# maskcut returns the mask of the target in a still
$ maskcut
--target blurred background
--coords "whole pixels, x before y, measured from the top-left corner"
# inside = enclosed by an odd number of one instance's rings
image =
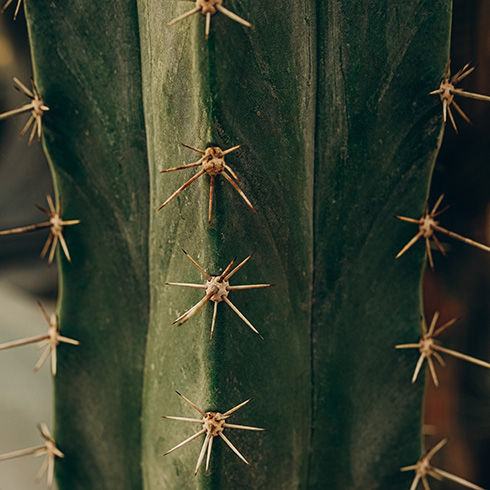
[[[434,461],[435,465],[489,489],[490,483],[490,370],[445,356],[446,369],[436,367],[441,387],[435,390],[431,380],[427,379],[426,416],[427,430],[435,434],[427,439],[427,446],[432,447],[444,437],[449,437],[449,442]],[[446,196],[443,202],[451,207],[439,218],[442,227],[490,245],[490,103],[458,97],[457,102],[474,124],[469,125],[453,110],[459,132],[458,136],[448,122],[440,154],[437,161],[431,188],[431,205],[443,192]],[[435,273],[427,271],[424,280],[424,297],[426,316],[429,322],[436,310],[441,312],[439,324],[456,317],[461,319],[440,336],[444,346],[490,362],[490,254],[451,239],[438,235],[448,252],[447,260],[435,251]],[[490,3],[486,0],[454,0],[451,58],[452,74],[471,61],[478,68],[462,82],[461,86],[467,91],[490,95]],[[431,489],[456,489],[462,486],[446,482],[441,484],[431,479]]]
[[[46,261],[39,260],[39,254],[48,235],[47,230],[34,233],[1,237],[0,246],[0,343],[46,333],[48,326],[36,303],[39,299],[50,314],[54,309],[57,292],[57,274],[55,265],[48,268]],[[43,445],[43,441],[35,425],[45,422],[52,427],[52,385],[48,362],[34,375],[33,368],[42,352],[31,345],[1,352],[0,359],[0,454],[19,449]],[[46,217],[33,206],[35,202],[45,207],[45,195],[52,192],[49,169],[40,144],[36,142],[29,146],[26,139],[19,141],[19,133],[29,117],[24,115],[0,122],[0,230],[46,221]],[[4,15],[0,15],[0,113],[21,106],[28,100],[13,88],[12,78],[16,76],[28,86],[32,75],[23,9],[14,23],[13,10],[10,6]],[[34,478],[44,458],[27,457],[0,463],[0,490],[30,490],[45,488],[45,482],[35,485]]]
[[[447,368],[437,368],[441,388],[435,389],[430,379],[427,384],[426,416],[427,448],[446,436],[451,440],[433,461],[435,465],[490,489],[490,371],[446,356]],[[470,127],[454,110],[459,136],[448,123],[434,174],[430,200],[432,205],[443,192],[444,203],[451,206],[440,218],[441,226],[484,243],[490,243],[490,103],[459,98],[458,103],[474,123]],[[439,236],[449,254],[447,259],[434,251],[436,272],[427,271],[424,281],[424,298],[426,314],[429,322],[436,310],[441,312],[440,324],[456,316],[461,319],[441,336],[445,346],[490,361],[490,254]],[[49,267],[38,257],[48,233],[44,231],[0,238],[0,343],[46,332],[48,327],[36,303],[40,299],[49,313],[55,310],[57,291],[56,265]],[[0,353],[0,453],[43,444],[35,425],[44,421],[52,427],[52,387],[48,364],[34,375],[32,369],[41,353],[32,345]],[[0,122],[0,230],[44,221],[45,216],[34,207],[34,203],[45,206],[45,195],[52,192],[48,165],[39,142],[27,145],[27,139],[20,141],[18,135],[29,116],[22,116]],[[490,2],[486,0],[454,0],[451,64],[453,73],[471,60],[479,68],[460,84],[465,90],[490,95]],[[14,23],[12,19],[14,9],[10,7],[0,19],[0,113],[24,104],[26,98],[13,89],[12,77],[17,76],[27,85],[32,74],[23,9]],[[42,482],[38,487],[33,481],[43,459],[29,457],[0,464],[0,490],[32,490],[45,487]],[[431,479],[432,490],[462,488],[449,482],[440,483]]]

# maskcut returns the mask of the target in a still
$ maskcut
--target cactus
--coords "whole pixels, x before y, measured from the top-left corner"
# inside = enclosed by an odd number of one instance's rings
[[[377,0],[355,4],[331,0],[294,3],[229,2],[214,14],[173,22],[189,11],[189,4],[151,0],[106,2],[27,0],[26,5],[35,81],[49,112],[43,116],[43,144],[66,220],[81,220],[64,234],[73,262],[58,254],[60,273],[59,321],[61,334],[81,342],[77,348],[59,348],[55,393],[55,440],[65,457],[56,464],[58,486],[63,489],[253,488],[302,489],[409,489],[413,476],[401,471],[421,457],[423,383],[409,384],[416,356],[394,350],[396,345],[415,341],[420,330],[420,284],[426,258],[423,244],[394,260],[414,231],[394,216],[422,216],[443,126],[440,102],[430,95],[444,78],[449,49],[450,0],[410,1],[397,5]],[[254,399],[233,416],[233,424],[268,429],[267,433],[232,431],[233,447],[253,465],[246,466],[219,440],[211,448],[193,441],[162,457],[195,433],[176,416],[188,419],[196,414],[173,391],[178,391],[203,415],[212,410],[214,427],[222,428],[220,414],[250,398]],[[254,256],[232,279],[241,285],[275,285],[241,294],[231,292],[235,310],[218,307],[217,289],[206,290],[207,305],[193,288],[176,288],[166,282],[205,285],[230,273],[231,259]],[[206,284],[181,251],[183,247],[205,273]],[[193,163],[203,168],[167,172]],[[195,163],[191,150],[201,148],[202,159]],[[209,471],[193,472],[205,458]],[[245,22],[234,23],[226,15],[231,12]],[[220,160],[219,171],[206,165]]]

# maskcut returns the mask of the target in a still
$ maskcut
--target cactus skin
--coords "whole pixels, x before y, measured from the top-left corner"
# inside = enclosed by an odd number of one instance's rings
[[[423,246],[396,262],[393,258],[414,231],[393,219],[400,211],[414,216],[422,212],[441,133],[440,106],[425,94],[439,84],[447,60],[451,1],[393,3],[377,0],[355,4],[309,0],[285,7],[280,3],[230,2],[230,8],[256,25],[252,31],[216,14],[209,41],[204,41],[201,15],[164,30],[162,26],[189,6],[169,1],[50,2],[39,0],[26,3],[37,85],[52,110],[45,121],[44,144],[67,215],[83,222],[66,236],[74,263],[61,259],[61,329],[81,342],[81,348],[60,353],[56,392],[56,440],[67,457],[56,465],[60,490],[192,488],[321,489],[407,489],[411,479],[398,468],[419,458],[423,384],[410,386],[414,357],[394,352],[394,344],[415,339],[419,330],[420,275],[425,263]],[[254,400],[237,414],[233,422],[269,428],[269,433],[232,433],[232,440],[254,466],[247,467],[222,445],[214,444],[210,476],[192,476],[201,444],[194,442],[162,459],[162,453],[193,433],[188,425],[161,419],[162,415],[194,416],[174,393],[175,388],[205,409],[225,410],[251,396]],[[198,282],[198,275],[179,249],[184,248],[213,274],[234,258],[257,253],[234,278],[234,284],[274,282],[274,289],[234,292],[232,300],[266,338],[263,342],[228,309],[220,305],[214,338],[209,340],[212,308],[208,305],[181,328],[169,324],[201,297],[194,291],[164,286],[166,281]],[[160,170],[196,160],[180,142],[196,147],[244,145],[228,157],[258,213],[254,214],[227,183],[217,180],[212,225],[207,226],[208,181],[201,178],[158,214],[158,206],[193,173],[158,174]]]
[[[60,256],[60,329],[69,337],[76,333],[81,345],[74,350],[59,348],[58,373],[55,382],[55,431],[57,444],[66,448],[66,457],[55,464],[60,489],[118,489],[137,490],[141,488],[140,461],[141,435],[138,423],[141,412],[141,394],[149,299],[147,251],[148,207],[148,174],[141,94],[137,20],[134,2],[77,2],[36,1],[26,3],[35,79],[39,81],[39,89],[51,103],[50,118],[43,121],[45,151],[52,166],[55,188],[63,200],[64,216],[81,219],[78,229],[67,228],[65,235],[73,260],[71,264]]]
[[[451,1],[396,3],[373,1],[365,10],[333,1],[323,8],[323,18],[331,27],[324,32],[319,59],[325,59],[324,80],[319,85],[319,99],[326,102],[319,106],[317,145],[323,149],[316,164],[316,184],[315,229],[317,234],[326,229],[315,249],[315,266],[325,274],[315,276],[314,289],[320,292],[313,302],[313,363],[320,381],[314,385],[312,453],[309,488],[320,488],[326,472],[333,489],[410,489],[411,475],[395,474],[399,461],[416,461],[420,454],[417,431],[421,418],[422,385],[407,385],[416,362],[409,356],[396,356],[389,351],[396,338],[416,338],[420,331],[419,278],[425,261],[422,250],[397,261],[391,260],[408,240],[411,230],[392,223],[393,213],[401,209],[413,210],[415,216],[421,215],[428,195],[428,185],[440,142],[440,106],[426,99],[430,86],[437,86],[449,55],[449,35],[452,5]],[[384,23],[377,28],[381,8]],[[338,464],[338,447],[344,449]],[[350,358],[355,365],[345,365]],[[319,428],[317,421],[326,421]]]

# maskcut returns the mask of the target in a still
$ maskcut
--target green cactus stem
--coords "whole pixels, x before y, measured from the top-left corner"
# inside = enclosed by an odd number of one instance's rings
[[[291,2],[226,1],[225,8],[255,25],[253,30],[222,15],[193,17],[165,28],[190,9],[183,1],[127,0],[101,2],[36,0],[26,4],[36,84],[50,110],[43,120],[45,150],[67,215],[82,220],[65,235],[73,263],[59,257],[61,276],[59,316],[63,334],[80,341],[80,347],[60,351],[56,384],[56,443],[66,457],[56,463],[60,490],[255,489],[409,489],[411,479],[399,468],[420,457],[423,385],[411,386],[412,357],[394,350],[396,344],[411,342],[419,331],[420,280],[425,260],[423,246],[397,261],[394,257],[412,234],[394,215],[421,216],[427,199],[428,187],[443,128],[439,102],[427,94],[439,84],[447,64],[451,0],[341,2],[334,0]],[[235,297],[238,311],[252,312],[264,339],[252,334],[235,312],[225,307],[217,317],[214,335],[208,338],[213,311],[206,308],[181,327],[171,323],[202,298],[201,290],[168,287],[165,282],[195,283],[199,274],[182,258],[182,247],[212,276],[220,276],[231,257],[255,256],[240,272],[241,284],[275,284]],[[252,465],[244,465],[221,439],[214,442],[208,469],[193,475],[204,441],[189,444],[163,458],[165,452],[193,435],[192,426],[162,420],[162,416],[188,416],[175,392],[183,393],[205,413],[222,413],[242,400],[254,399],[236,423],[269,429],[263,434],[234,430],[233,443]],[[181,143],[200,149],[242,147],[225,158],[238,177],[246,202],[225,179],[215,179],[212,219],[208,193],[212,179],[204,174],[158,213],[161,204],[194,175],[191,171],[159,173],[189,163],[189,152]]]

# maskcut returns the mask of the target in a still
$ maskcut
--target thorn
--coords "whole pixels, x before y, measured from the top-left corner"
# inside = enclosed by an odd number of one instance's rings
[[[210,340],[213,336],[217,311],[217,303],[224,301],[262,340],[265,340],[258,331],[228,298],[228,296],[233,290],[240,290],[270,287],[270,284],[257,284],[237,286],[230,286],[229,282],[229,278],[247,262],[252,256],[251,254],[230,272],[237,258],[233,259],[219,276],[209,276],[205,270],[184,250],[182,250],[185,254],[206,278],[206,283],[201,287],[207,290],[204,297],[195,305],[175,320],[173,321],[172,325],[177,323],[180,325],[184,323],[196,313],[210,300],[214,302],[214,308],[211,326]],[[174,286],[188,286],[199,287],[199,285],[193,285],[186,283],[172,283],[165,283]]]
[[[19,79],[14,78],[15,88],[28,98],[30,102],[22,107],[0,114],[0,120],[9,118],[23,113],[30,112],[31,115],[21,132],[20,137],[26,135],[32,124],[31,134],[28,141],[30,145],[37,133],[39,141],[42,128],[42,118],[45,112],[50,108],[46,106],[37,89],[33,81],[32,80],[33,91],[29,90]],[[8,6],[10,2],[6,2],[4,9]],[[20,4],[20,0],[19,1],[18,8]]]
[[[430,92],[430,95],[439,95],[443,105],[443,120],[445,124],[447,119],[446,114],[448,114],[452,125],[457,135],[458,131],[451,109],[451,104],[468,124],[472,124],[468,117],[454,100],[454,96],[458,96],[490,102],[490,96],[483,95],[467,92],[462,89],[456,89],[455,85],[460,82],[475,70],[476,66],[470,67],[471,62],[462,67],[452,78],[450,74],[449,61],[446,73],[442,81],[441,81],[439,89]]]
[[[398,219],[419,225],[419,231],[401,250],[396,256],[397,259],[413,246],[419,239],[423,237],[425,241],[427,254],[431,269],[434,271],[434,266],[430,244],[430,239],[432,239],[441,253],[445,254],[444,249],[435,234],[436,231],[447,235],[462,242],[476,247],[488,252],[490,252],[490,246],[485,245],[462,236],[439,226],[439,222],[434,219],[444,212],[450,206],[446,206],[444,209],[437,211],[437,210],[442,201],[444,194],[442,194],[437,201],[430,213],[427,204],[425,213],[419,220],[402,216],[397,216]]]
[[[425,319],[422,319],[422,336],[417,344],[400,344],[395,346],[396,349],[406,349],[417,348],[420,353],[412,380],[413,384],[416,380],[425,358],[429,366],[429,370],[435,386],[439,388],[439,383],[432,358],[433,355],[441,364],[445,363],[439,353],[443,353],[489,369],[490,369],[490,363],[472,357],[444,347],[439,344],[435,341],[438,335],[454,324],[457,319],[452,319],[436,329],[436,325],[439,318],[439,312],[435,312],[428,331],[425,326]]]
[[[223,151],[218,147],[209,147],[204,151],[183,144],[183,146],[199,153],[203,154],[203,157],[197,162],[182,166],[176,167],[161,171],[160,173],[186,169],[190,167],[202,166],[202,169],[188,180],[167,199],[158,209],[159,211],[202,175],[207,174],[210,176],[210,190],[208,212],[208,224],[211,224],[213,198],[214,194],[215,177],[222,175],[232,186],[238,193],[249,207],[255,212],[255,209],[244,193],[230,175],[226,171],[226,169],[230,170],[234,176],[234,172],[225,164],[225,155],[239,148],[240,144],[227,150]]]
[[[179,16],[166,24],[167,27],[170,26],[195,14],[200,13],[206,17],[205,22],[205,38],[208,40],[210,29],[211,16],[218,12],[219,12],[236,22],[253,29],[252,24],[231,11],[222,6],[220,1],[216,0],[207,0],[204,2],[201,0],[196,0],[196,6],[192,9]]]
[[[250,464],[222,432],[233,429],[257,431],[264,431],[265,429],[253,427],[230,424],[226,424],[226,420],[231,416],[231,414],[248,403],[250,399],[243,402],[223,414],[216,412],[206,412],[194,405],[185,397],[176,391],[177,394],[189,403],[203,415],[203,422],[204,428],[163,454],[166,455],[193,440],[201,435],[206,435],[195,469],[194,475],[196,475],[203,461],[206,454],[206,449],[208,449],[206,460],[205,471],[208,471],[212,448],[213,439],[219,436],[242,461],[249,465]],[[184,420],[183,417],[178,419],[195,423],[198,420]],[[171,418],[174,416],[164,416],[162,418]]]

